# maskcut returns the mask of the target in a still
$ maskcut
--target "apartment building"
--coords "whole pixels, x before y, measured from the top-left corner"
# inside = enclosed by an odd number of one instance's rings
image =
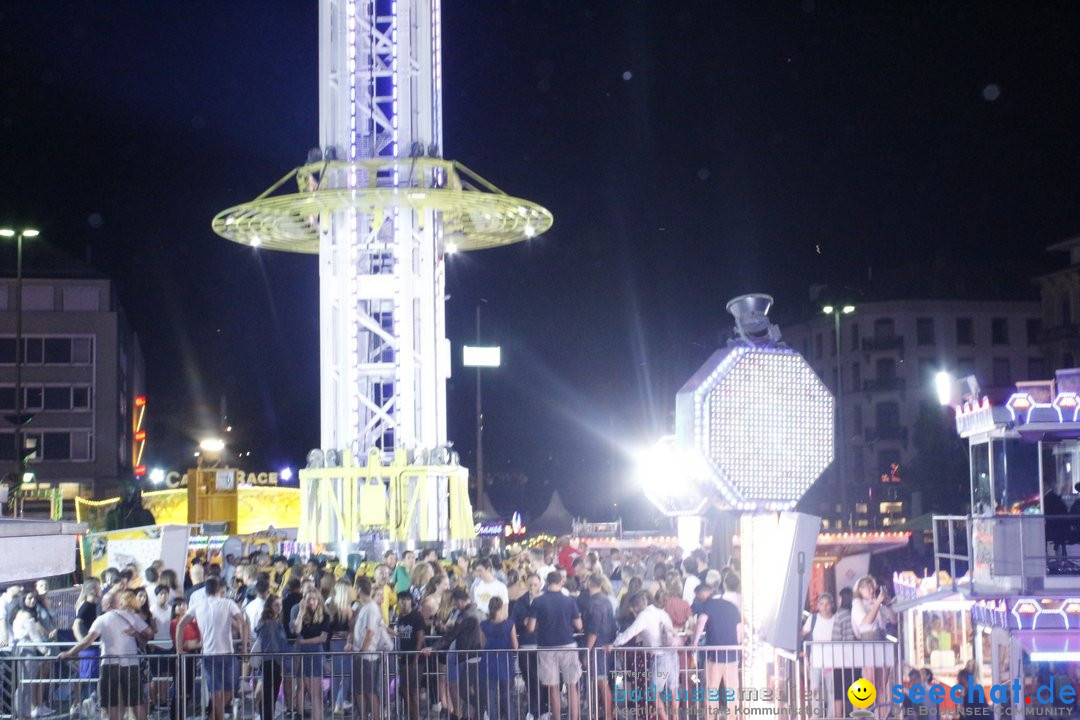
[[[144,396],[145,371],[141,348],[120,307],[112,283],[73,261],[60,277],[38,277],[31,269],[22,280],[22,352],[21,381],[24,412],[32,416],[22,433],[30,467],[39,483],[62,488],[65,497],[115,495],[119,481],[133,473],[134,417],[137,399]],[[4,278],[0,280],[0,418],[0,466],[4,475],[17,468],[14,428],[16,361],[15,279]]]
[[[902,300],[859,304],[853,313],[841,316],[838,347],[834,317],[823,313],[804,322],[782,327],[784,340],[803,355],[836,396],[843,413],[844,437],[838,439],[837,450],[847,452],[847,508],[840,506],[838,493],[826,493],[830,499],[814,510],[821,513],[829,529],[874,529],[900,525],[921,512],[918,496],[903,479],[904,470],[915,454],[911,435],[923,403],[938,405],[932,378],[941,369],[958,376],[975,375],[986,391],[1007,390],[1018,380],[1045,379],[1051,371],[1040,343],[1043,312],[1038,302],[1023,302]],[[841,462],[835,462],[821,482],[838,489]],[[838,392],[837,367],[844,383]]]

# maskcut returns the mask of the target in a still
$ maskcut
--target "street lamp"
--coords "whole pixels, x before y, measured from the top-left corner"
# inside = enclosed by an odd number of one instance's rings
[[[0,228],[0,238],[15,238],[17,251],[15,301],[16,324],[15,337],[15,380],[14,439],[16,458],[16,470],[19,484],[23,482],[26,473],[25,450],[22,444],[22,428],[24,424],[21,373],[24,352],[22,346],[22,276],[23,238],[35,238],[40,234],[38,230],[31,228],[17,230],[10,228]]]
[[[836,390],[836,406],[837,454],[839,458],[840,496],[842,512],[848,514],[845,523],[849,525],[851,516],[848,505],[847,460],[847,447],[845,425],[843,395],[843,379],[841,355],[841,316],[853,314],[856,308],[852,305],[845,304],[841,306],[825,305],[822,309],[825,314],[834,317]]]
[[[485,367],[499,367],[501,363],[501,348],[497,346],[463,346],[463,367],[476,367],[476,429],[477,447],[476,452],[477,502],[476,511],[483,512],[485,503],[483,465],[483,423],[481,369]],[[476,306],[476,336],[479,343],[480,335],[481,304]]]

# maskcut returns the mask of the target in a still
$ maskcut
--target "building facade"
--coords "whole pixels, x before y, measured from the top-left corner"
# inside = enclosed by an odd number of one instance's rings
[[[66,499],[78,494],[85,496],[107,496],[115,494],[120,480],[133,476],[136,398],[144,397],[145,370],[139,340],[127,323],[111,282],[99,277],[73,277],[51,278],[27,277],[23,279],[22,304],[22,350],[21,381],[24,413],[31,416],[23,431],[29,471],[34,473],[36,484],[61,488]],[[0,417],[0,467],[5,475],[17,469],[14,427],[16,360],[15,280],[8,278],[0,279]]]
[[[957,377],[975,374],[986,391],[1011,388],[1017,380],[1048,378],[1050,370],[1040,343],[1043,312],[1038,303],[909,300],[860,304],[852,314],[841,316],[838,362],[834,316],[822,314],[800,324],[783,326],[783,339],[803,355],[836,396],[843,415],[844,437],[837,440],[837,452],[846,451],[847,508],[833,492],[819,509],[828,529],[879,529],[897,526],[921,514],[919,498],[903,480],[904,470],[914,457],[913,430],[924,404],[940,412],[933,381],[936,373],[944,369]],[[822,481],[825,487],[838,488],[841,463],[838,458]],[[838,392],[837,368],[843,382]]]
[[[1055,253],[1068,253],[1069,263],[1067,267],[1037,278],[1042,302],[1042,329],[1040,341],[1052,368],[1075,368],[1080,360],[1080,238],[1074,238],[1049,246],[1048,251]]]

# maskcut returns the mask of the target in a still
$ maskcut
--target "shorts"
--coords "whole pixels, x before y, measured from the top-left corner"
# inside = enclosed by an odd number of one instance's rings
[[[295,658],[293,654],[297,646],[292,642],[287,642],[285,649],[283,651],[283,655],[280,659],[282,663],[282,671],[284,676],[288,677],[292,677],[298,674],[299,670],[299,659]]]
[[[352,664],[352,681],[354,693],[362,695],[372,695],[381,696],[380,690],[382,685],[381,668],[381,661],[377,659],[367,659],[360,655]]]
[[[403,657],[399,658],[398,667],[398,684],[403,687],[415,688],[419,687],[422,675],[418,657]]]
[[[100,665],[99,693],[100,703],[103,708],[126,707],[134,707],[141,704],[140,694],[142,684],[138,665],[121,665],[109,663]]]
[[[298,654],[294,659],[294,670],[299,670],[293,674],[305,678],[321,678],[324,674],[324,657],[323,646],[318,644],[297,645]],[[298,668],[296,665],[297,661],[299,664]]]
[[[590,675],[597,680],[607,680],[609,674],[609,670],[612,666],[612,653],[604,651],[601,649],[594,648],[591,652],[591,656],[592,664],[590,668]]]
[[[234,692],[237,686],[237,675],[236,658],[231,655],[203,655],[203,667],[206,683],[210,692]]]
[[[538,649],[537,677],[542,685],[559,685],[560,678],[569,685],[576,684],[582,675],[582,669],[578,654],[577,646],[573,644],[546,648],[542,647]]]
[[[666,689],[673,693],[677,693],[680,687],[679,662],[677,652],[662,652],[657,654],[655,667],[657,672],[656,683],[658,690],[662,691]],[[664,678],[659,676],[660,673],[665,673]]]
[[[737,663],[740,659],[741,651],[737,650],[708,650],[704,652],[706,663]]]

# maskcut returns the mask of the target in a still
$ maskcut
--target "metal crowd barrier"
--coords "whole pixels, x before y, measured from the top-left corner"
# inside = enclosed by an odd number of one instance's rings
[[[0,659],[0,720],[31,718],[33,708],[43,706],[52,710],[35,718],[100,719],[110,703],[131,708],[137,718],[188,720],[222,715],[233,720],[381,720],[385,719],[432,720],[454,716],[466,720],[538,720],[550,712],[553,719],[580,720],[632,717],[705,717],[747,703],[770,703],[762,689],[741,686],[741,650],[737,647],[595,648],[589,652],[578,648],[417,652],[392,651],[369,653],[317,651],[217,656],[163,652],[120,658],[131,670],[105,669],[115,658],[86,657],[61,661],[55,654],[61,646],[50,644],[42,656],[38,646],[22,646]]]
[[[832,718],[847,718],[854,709],[847,698],[848,687],[857,680],[865,677],[881,692],[893,683],[901,681],[899,643],[894,640],[876,641],[852,641],[808,642],[804,644],[803,668],[804,672],[803,689],[804,707],[812,711],[813,717]],[[888,703],[878,702],[877,707],[887,711]]]

